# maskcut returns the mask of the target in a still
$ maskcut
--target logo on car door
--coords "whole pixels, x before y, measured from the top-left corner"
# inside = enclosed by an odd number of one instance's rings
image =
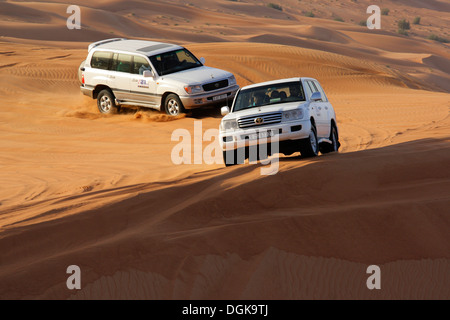
[[[138,87],[141,88],[149,88],[149,82],[147,80],[143,79],[142,80],[138,80]]]

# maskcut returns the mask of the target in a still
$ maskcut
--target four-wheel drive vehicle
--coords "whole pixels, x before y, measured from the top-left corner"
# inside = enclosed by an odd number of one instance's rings
[[[226,106],[221,110],[224,117],[221,122],[219,139],[223,152],[225,165],[232,165],[244,162],[249,156],[251,147],[258,149],[266,148],[262,154],[269,155],[273,153],[271,149],[272,143],[278,140],[278,152],[288,155],[299,151],[303,157],[310,157],[317,156],[319,151],[325,153],[338,151],[340,145],[335,112],[317,79],[307,78],[290,78],[251,85],[241,88],[236,95],[231,110]],[[255,154],[261,155],[259,149]],[[258,160],[249,158],[252,161]]]
[[[163,111],[170,115],[175,116],[181,113],[186,109],[190,109],[213,105],[223,105],[232,101],[239,87],[233,74],[222,70],[204,66],[204,58],[198,59],[186,49],[178,45],[156,42],[116,38],[96,42],[89,45],[87,59],[81,63],[79,70],[79,77],[82,93],[97,100],[99,111],[103,113],[116,113],[122,105],[132,105],[152,108]]]

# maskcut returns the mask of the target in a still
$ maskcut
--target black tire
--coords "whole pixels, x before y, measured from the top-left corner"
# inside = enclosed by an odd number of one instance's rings
[[[113,94],[110,90],[105,89],[105,90],[100,91],[100,92],[97,97],[97,105],[100,112],[100,113],[107,114],[114,114],[119,113],[120,109],[119,108],[116,104],[115,102],[115,98]]]
[[[337,152],[340,146],[340,145],[336,128],[333,124],[331,127],[330,137],[329,135],[329,140],[332,141],[332,144],[326,143],[326,142],[321,144],[320,147],[320,152],[323,154],[334,152]]]
[[[309,137],[300,141],[300,152],[302,156],[306,158],[318,156],[319,148],[316,129],[314,125],[311,125],[311,129],[310,132]]]
[[[169,94],[166,98],[164,102],[164,110],[168,115],[173,116],[177,116],[186,112],[183,105],[179,97],[175,94]]]

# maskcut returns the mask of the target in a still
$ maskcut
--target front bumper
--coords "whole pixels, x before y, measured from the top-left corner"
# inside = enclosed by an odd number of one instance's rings
[[[220,90],[217,90],[200,94],[192,95],[183,95],[179,97],[185,109],[191,109],[217,104],[222,104],[226,102],[232,102],[236,94],[239,89],[239,85],[234,85],[236,86],[227,87]],[[220,96],[220,99],[215,98]]]
[[[309,137],[309,135],[311,128],[311,124],[310,120],[295,120],[297,121],[281,122],[281,123],[249,128],[224,131],[221,130],[219,136],[219,142],[223,151],[229,151],[241,148],[263,144],[270,144],[279,142],[281,146],[286,142],[304,139]],[[271,137],[263,138],[265,137],[257,137],[262,133],[271,131]]]

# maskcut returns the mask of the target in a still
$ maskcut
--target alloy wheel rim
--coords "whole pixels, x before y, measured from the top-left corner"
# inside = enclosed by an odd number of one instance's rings
[[[177,101],[173,99],[170,99],[168,103],[168,110],[170,115],[174,115],[174,116],[178,115],[179,111],[179,106]]]
[[[111,100],[106,96],[101,97],[100,106],[103,112],[107,113],[108,112],[111,110]]]

